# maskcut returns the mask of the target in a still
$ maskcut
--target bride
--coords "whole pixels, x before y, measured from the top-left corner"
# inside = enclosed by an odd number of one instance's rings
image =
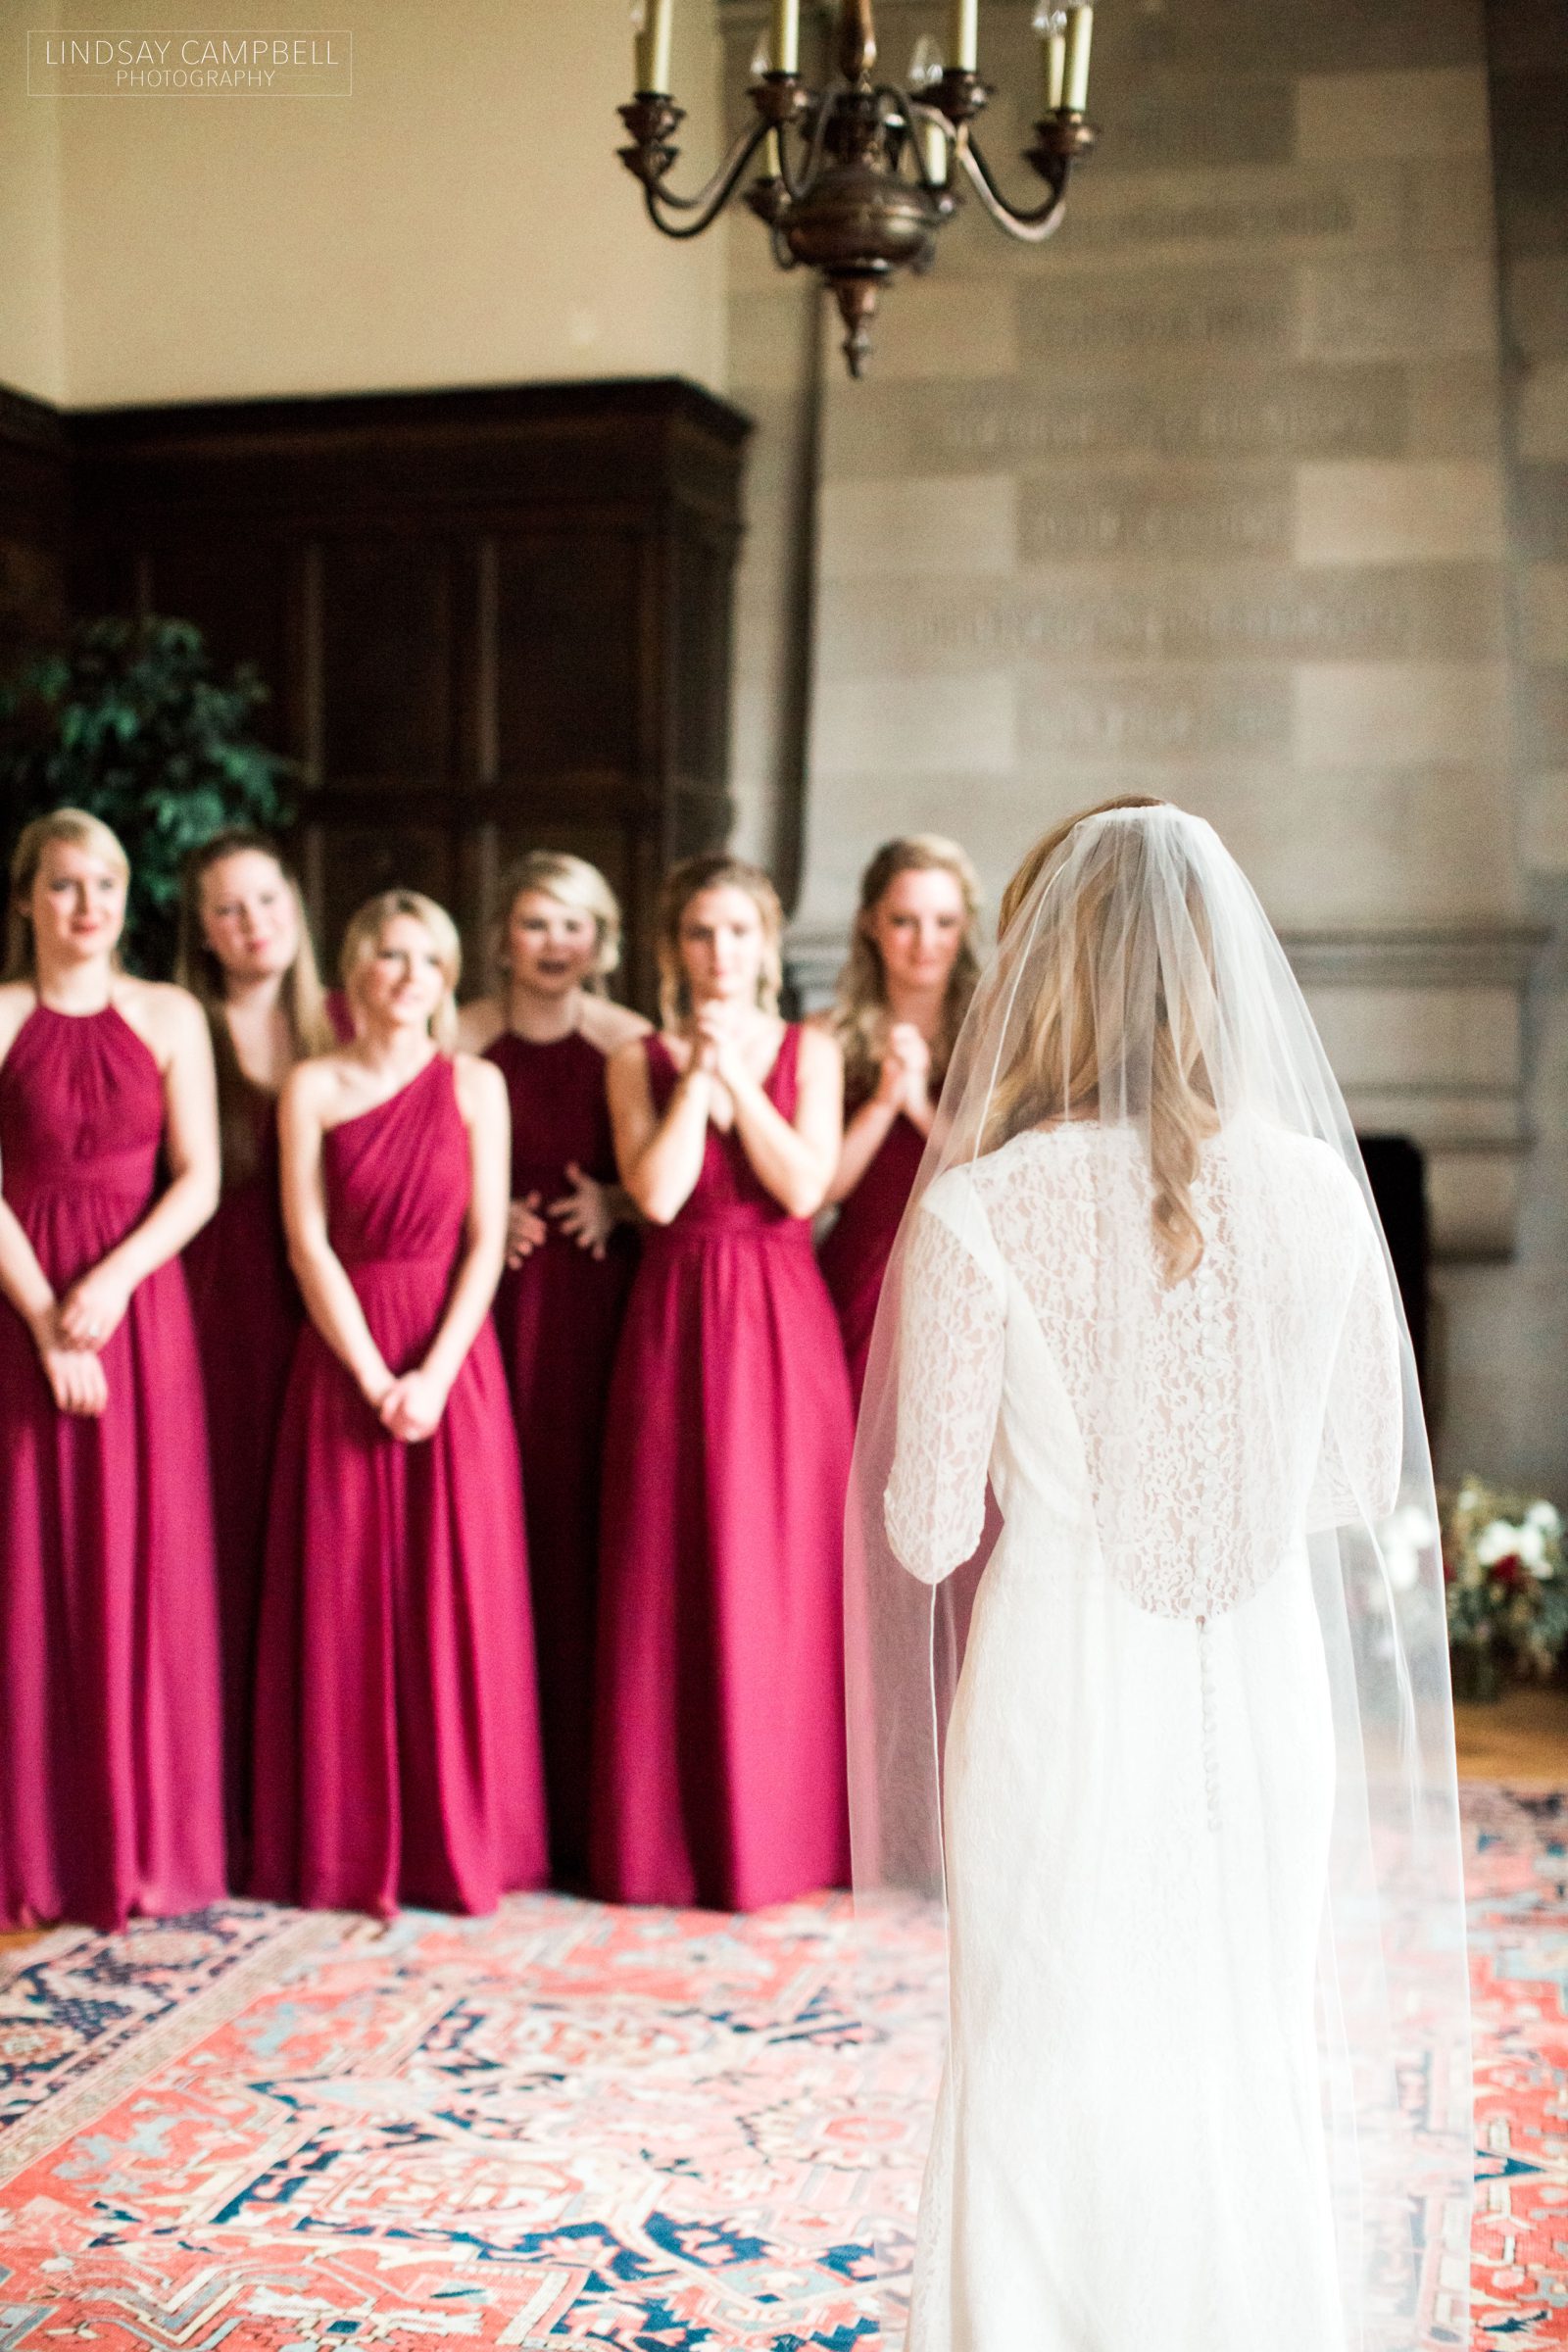
[[[967,1017],[881,1309],[861,1421],[850,1523],[850,1642],[857,1891],[867,1919],[911,1895],[946,1903],[949,2033],[912,2253],[888,2248],[908,2308],[889,2310],[886,2334],[914,2352],[1399,2352],[1467,2342],[1469,2084],[1461,1882],[1441,1572],[1427,1455],[1405,1328],[1344,1105],[1283,955],[1248,883],[1207,825],[1163,803],[1117,802],[1074,819],[1030,852],[1004,898],[998,954]]]

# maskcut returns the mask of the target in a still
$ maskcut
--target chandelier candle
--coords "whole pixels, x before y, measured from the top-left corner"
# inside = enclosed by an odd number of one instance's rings
[[[634,64],[638,93],[668,94],[671,78],[671,62],[673,0],[634,0],[632,15],[634,27]]]
[[[774,67],[778,72],[793,74],[799,71],[799,0],[773,0],[771,53]]]
[[[1081,114],[1086,110],[1093,22],[1093,7],[1085,4],[1070,8],[1067,15],[1065,57],[1065,106],[1069,112]]]
[[[1034,24],[1041,39],[1045,109],[1054,113],[1062,107],[1066,75],[1066,14],[1064,9],[1049,6],[1037,9]]]
[[[970,73],[976,72],[978,49],[978,0],[953,0],[952,21],[952,47],[955,67]]]

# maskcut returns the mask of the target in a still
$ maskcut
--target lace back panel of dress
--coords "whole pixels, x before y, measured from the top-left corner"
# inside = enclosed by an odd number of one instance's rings
[[[1352,1186],[1324,1146],[1274,1131],[1230,1132],[1206,1147],[1193,1198],[1206,1247],[1195,1273],[1169,1285],[1152,1231],[1148,1162],[1132,1131],[1085,1127],[1025,1134],[971,1171],[998,1250],[1037,1317],[1079,1422],[1101,1557],[1111,1576],[1143,1609],[1195,1620],[1235,1606],[1265,1582],[1304,1532],[1366,1220]]]

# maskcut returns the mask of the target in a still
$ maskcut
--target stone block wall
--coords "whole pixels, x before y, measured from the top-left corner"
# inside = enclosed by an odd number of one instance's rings
[[[1497,1471],[1525,1468],[1568,1494],[1568,1427],[1548,1410],[1543,1276],[1533,1292],[1541,1337],[1516,1348],[1507,1433],[1482,1399],[1509,1286],[1536,1280],[1507,1253],[1538,1249],[1537,1179],[1563,1198],[1538,1148],[1542,971],[1550,915],[1528,861],[1563,858],[1564,691],[1562,549],[1543,539],[1536,474],[1559,475],[1568,421],[1564,292],[1551,203],[1514,191],[1508,163],[1537,184],[1555,113],[1541,91],[1515,88],[1513,150],[1498,133],[1505,280],[1500,282],[1487,20],[1479,0],[1118,0],[1099,17],[1091,109],[1104,131],[1056,239],[1037,250],[1007,242],[972,204],[944,233],[934,272],[887,298],[866,381],[850,385],[808,287],[775,273],[748,221],[730,231],[731,388],[761,425],[742,604],[736,779],[746,847],[773,858],[795,891],[795,969],[808,995],[831,981],[862,861],[889,832],[930,826],[966,841],[994,896],[1027,841],[1073,807],[1129,789],[1161,793],[1212,819],[1244,861],[1292,949],[1359,1120],[1427,1147],[1446,1309],[1445,1449]],[[980,66],[1000,91],[980,129],[989,156],[1019,194],[1038,80],[1026,4],[985,0]],[[878,0],[885,62],[898,74],[941,8]],[[732,110],[763,11],[726,10]],[[1540,348],[1520,380],[1502,326],[1504,290]]]
[[[1488,0],[1487,27],[1501,298],[1502,431],[1510,567],[1510,709],[1520,799],[1518,839],[1525,905],[1549,935],[1521,1005],[1530,1149],[1523,1162],[1515,1255],[1503,1266],[1451,1265],[1442,1274],[1450,1403],[1448,1452],[1455,1468],[1472,1461],[1562,1496],[1568,1494],[1568,16],[1555,0]]]

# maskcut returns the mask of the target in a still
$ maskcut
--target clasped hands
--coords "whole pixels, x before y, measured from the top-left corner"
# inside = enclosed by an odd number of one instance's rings
[[[423,1443],[433,1436],[442,1419],[450,1389],[423,1368],[416,1368],[393,1379],[380,1395],[369,1398],[383,1428],[398,1441],[405,1444]]]
[[[107,1261],[83,1274],[61,1300],[53,1300],[31,1320],[31,1333],[57,1410],[84,1417],[100,1417],[108,1402],[108,1382],[99,1354],[123,1320],[130,1299],[130,1288]]]

